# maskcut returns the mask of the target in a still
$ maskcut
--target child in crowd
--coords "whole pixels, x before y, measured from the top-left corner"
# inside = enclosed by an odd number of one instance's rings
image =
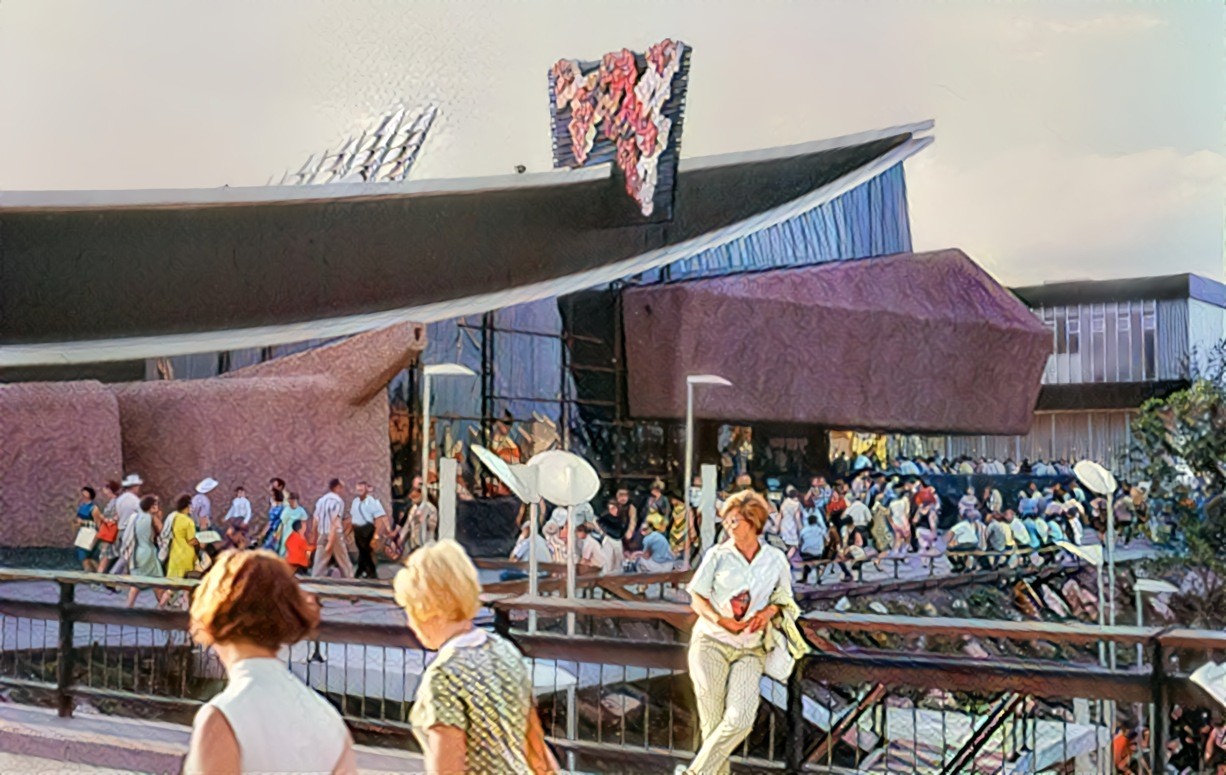
[[[241,549],[249,548],[250,539],[248,537],[247,532],[252,515],[251,503],[245,494],[245,487],[236,487],[235,495],[230,508],[224,519],[226,542],[227,547],[233,547]]]
[[[294,570],[295,575],[306,575],[308,570],[310,553],[316,548],[308,544],[305,534],[306,520],[298,520],[293,523],[292,530],[286,541],[286,560]]]

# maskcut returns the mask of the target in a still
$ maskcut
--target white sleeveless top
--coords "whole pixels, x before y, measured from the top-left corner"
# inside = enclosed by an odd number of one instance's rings
[[[331,773],[339,762],[350,735],[339,713],[320,696],[296,678],[282,661],[270,658],[248,658],[229,668],[227,689],[207,703],[224,714],[235,735],[239,746],[241,771],[247,773]]]

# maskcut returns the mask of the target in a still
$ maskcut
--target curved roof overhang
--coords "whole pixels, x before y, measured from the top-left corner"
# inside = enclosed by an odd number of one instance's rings
[[[676,261],[782,222],[830,200],[899,163],[931,142],[925,123],[785,148],[682,161],[671,221],[644,219],[606,170],[564,171],[495,179],[329,187],[324,191],[292,187],[175,192],[61,192],[0,194],[0,367],[126,360],[280,344],[350,334],[405,321],[431,322],[590,288]]]

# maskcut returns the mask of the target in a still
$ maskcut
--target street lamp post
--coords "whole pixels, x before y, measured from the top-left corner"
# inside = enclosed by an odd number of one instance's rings
[[[694,410],[694,385],[710,385],[730,387],[732,383],[726,379],[714,374],[699,374],[697,375],[688,375],[686,379],[687,394],[685,450],[684,474],[682,493],[685,498],[686,522],[684,556],[684,567],[688,568],[690,564],[692,539],[690,526],[692,521],[689,517],[693,508],[687,495],[692,484],[693,458]]]
[[[1116,577],[1115,572],[1115,536],[1114,493],[1118,485],[1113,474],[1096,462],[1084,460],[1074,465],[1074,472],[1078,479],[1091,491],[1106,498],[1106,511],[1107,531],[1104,549],[1106,557],[1108,585],[1107,593],[1108,624],[1114,627],[1116,623],[1115,598]],[[1115,643],[1110,641],[1110,667],[1113,671],[1116,667]]]
[[[423,369],[421,401],[422,405],[421,468],[423,502],[428,502],[428,475],[431,420],[430,416],[431,382],[432,377],[458,376],[473,377],[477,375],[474,371],[460,364],[447,363],[424,365]],[[423,545],[428,541],[428,520],[423,519],[421,530],[421,541]]]
[[[1098,606],[1098,622],[1100,631],[1105,631],[1106,624],[1105,615],[1103,571],[1103,554],[1101,545],[1092,545],[1084,546],[1063,541],[1056,544],[1063,550],[1087,562],[1095,568]],[[1114,702],[1104,703],[1100,701],[1098,705],[1099,709],[1099,722],[1102,723],[1104,719],[1114,716]],[[1104,769],[1105,763],[1101,738],[1096,731],[1096,743],[1099,750],[1098,760],[1096,766],[1099,772],[1109,771]],[[1104,642],[1101,638],[1098,643],[1099,666],[1106,667],[1108,663]],[[1114,728],[1113,722],[1108,728],[1107,744],[1109,748]]]
[[[1134,586],[1136,600],[1137,622],[1138,629],[1144,626],[1143,594],[1169,594],[1181,592],[1179,588],[1173,584],[1160,580],[1140,578],[1136,580]],[[1148,707],[1148,711],[1150,738],[1150,756],[1151,772],[1157,764],[1162,754],[1154,748],[1156,716],[1154,705],[1150,703]],[[1136,661],[1138,673],[1142,670],[1144,653],[1142,644],[1138,642],[1136,649]],[[1160,738],[1166,740],[1165,734]]]

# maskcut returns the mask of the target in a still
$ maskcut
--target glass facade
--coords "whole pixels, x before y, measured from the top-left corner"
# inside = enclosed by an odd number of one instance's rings
[[[1121,383],[1154,381],[1159,379],[1158,360],[1158,303],[1151,300],[1132,301],[1037,308],[1035,312],[1053,335],[1053,352],[1043,376],[1043,384]]]

